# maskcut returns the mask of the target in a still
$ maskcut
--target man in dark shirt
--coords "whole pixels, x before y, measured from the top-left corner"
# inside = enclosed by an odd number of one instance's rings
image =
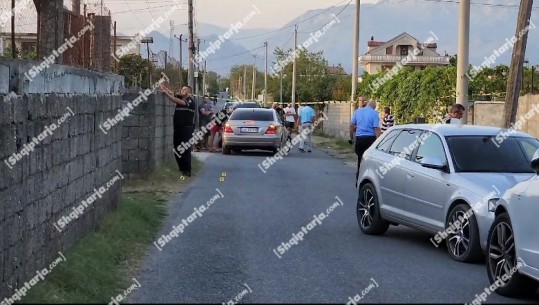
[[[212,106],[208,95],[204,95],[203,99],[203,103],[199,107],[200,116],[199,119],[200,123],[200,127],[205,126],[210,123],[215,113]],[[206,150],[211,149],[212,145],[211,142],[208,146],[208,140],[210,135],[208,132],[203,135],[202,142],[197,144],[196,149]]]
[[[180,171],[184,175],[190,177],[192,168],[191,165],[191,147],[189,144],[189,140],[193,137],[194,129],[194,121],[196,106],[191,94],[192,90],[190,86],[184,86],[181,90],[181,94],[177,95],[163,85],[161,85],[161,90],[170,100],[176,104],[175,114],[173,120],[174,130],[173,141],[175,157],[177,163]],[[186,149],[182,144],[182,142],[186,144]]]

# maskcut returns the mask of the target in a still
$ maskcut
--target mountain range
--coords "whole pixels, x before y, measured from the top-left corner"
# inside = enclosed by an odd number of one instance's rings
[[[355,7],[351,0],[348,5],[335,6],[327,9],[310,10],[280,28],[270,29],[241,29],[222,44],[220,48],[206,58],[208,70],[214,71],[221,75],[227,75],[233,65],[254,64],[253,54],[257,56],[256,64],[259,69],[264,69],[264,41],[268,42],[270,68],[275,58],[272,53],[276,47],[287,49],[293,48],[294,24],[298,25],[298,44],[302,44],[310,37],[310,33],[315,33],[326,25],[330,28],[320,36],[319,41],[308,47],[309,51],[323,51],[330,65],[342,65],[347,73],[351,72],[352,66],[354,18]],[[437,39],[437,53],[453,55],[457,53],[459,6],[458,1],[438,0],[382,0],[375,4],[361,4],[360,23],[360,54],[367,53],[367,40],[386,41],[406,31],[421,42],[426,40],[434,34]],[[509,3],[505,0],[490,0],[488,4],[472,3],[470,17],[470,64],[479,65],[489,56],[515,35],[519,1]],[[533,66],[539,63],[539,11],[534,6],[531,21],[536,28],[529,29],[526,57]],[[202,41],[200,47],[203,52],[229,29],[209,24],[198,23],[197,32]],[[151,47],[153,52],[169,49],[169,33],[153,32],[154,43]],[[496,64],[510,64],[511,49],[496,59]],[[173,38],[174,58],[179,58],[178,40]],[[187,43],[183,42],[183,65],[187,66]],[[185,25],[176,29],[177,33],[188,33]],[[259,18],[268,18],[262,14]],[[331,20],[336,20],[330,25]]]

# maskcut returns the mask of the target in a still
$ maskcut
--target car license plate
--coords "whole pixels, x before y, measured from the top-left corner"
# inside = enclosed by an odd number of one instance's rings
[[[248,133],[258,133],[258,128],[241,128],[241,132]]]

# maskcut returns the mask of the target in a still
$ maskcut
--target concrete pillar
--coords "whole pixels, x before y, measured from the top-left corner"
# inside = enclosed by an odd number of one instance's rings
[[[38,21],[38,57],[41,58],[54,54],[54,51],[58,50],[61,45],[65,43],[64,38],[64,13],[63,0],[34,0],[34,3],[39,16]],[[56,58],[55,63],[59,64],[63,64],[63,57],[61,53]]]
[[[92,70],[103,72],[111,72],[111,53],[112,55],[111,47],[111,16],[102,16],[90,15],[88,19],[95,27],[93,31],[89,33],[90,37],[90,60],[91,58],[90,66]]]

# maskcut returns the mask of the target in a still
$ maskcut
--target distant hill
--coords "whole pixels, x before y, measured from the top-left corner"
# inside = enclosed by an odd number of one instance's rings
[[[298,23],[298,43],[303,44],[309,37],[309,33],[313,33],[320,29],[332,19],[332,14],[336,14],[339,22],[331,26],[318,42],[309,47],[310,51],[324,51],[324,55],[331,65],[341,64],[349,74],[352,68],[354,9],[354,5],[331,8],[326,11],[319,9],[309,11],[288,23],[288,28],[278,31],[274,29],[260,29],[242,30],[233,36],[215,53],[208,57],[208,68],[226,76],[233,64],[253,63],[253,54],[258,54],[259,58],[257,65],[260,69],[264,69],[263,48],[250,52],[248,51],[263,46],[264,41],[268,41],[271,54],[275,47],[293,48],[293,25]],[[360,41],[360,54],[366,53],[367,41],[373,36],[375,40],[386,41],[404,32],[409,33],[420,41],[424,41],[434,33],[439,38],[437,52],[443,55],[445,51],[451,55],[457,53],[459,4],[419,0],[385,0],[375,4],[361,4]],[[471,4],[470,56],[471,64],[480,65],[484,58],[500,47],[514,35],[519,1],[492,0],[488,3],[506,5],[502,7]],[[539,64],[539,28],[529,31],[526,58],[533,64]],[[198,31],[208,41],[213,41],[228,29],[208,24],[200,24]],[[161,37],[154,37],[155,42],[151,49],[168,50],[168,34]],[[507,51],[495,63],[510,64],[511,51]],[[539,27],[539,11],[535,8],[532,14],[532,22]],[[187,46],[184,42],[184,62],[186,66]],[[174,39],[175,54],[178,50],[178,40]],[[187,34],[186,27],[177,30]],[[205,45],[201,44],[201,49],[205,50]],[[274,58],[270,55],[270,65]]]

